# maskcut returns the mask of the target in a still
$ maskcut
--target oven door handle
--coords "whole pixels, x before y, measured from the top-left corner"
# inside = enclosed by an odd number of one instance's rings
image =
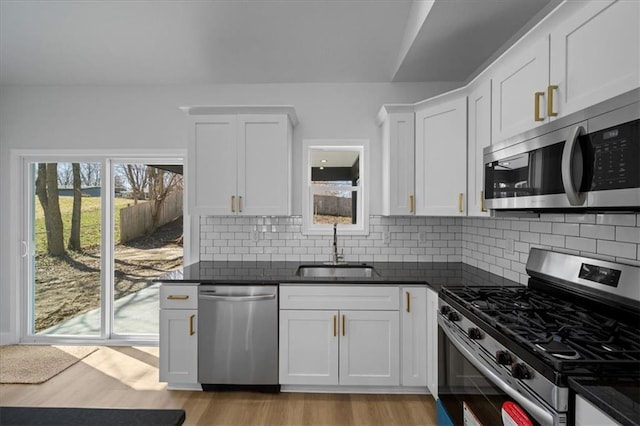
[[[249,295],[243,296],[219,295],[214,295],[200,294],[198,298],[205,300],[219,301],[232,302],[251,302],[256,301],[271,300],[275,299],[276,295],[274,294]]]
[[[547,425],[554,425],[553,415],[549,412],[514,389],[494,373],[490,368],[486,366],[473,355],[454,333],[449,330],[446,324],[442,324],[442,321],[439,317],[440,326],[450,340],[455,346],[465,357],[472,364],[484,375],[488,378],[498,387],[521,405],[537,419],[541,423]]]

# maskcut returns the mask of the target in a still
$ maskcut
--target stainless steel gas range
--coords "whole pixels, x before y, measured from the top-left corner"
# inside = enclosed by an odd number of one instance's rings
[[[568,377],[634,377],[640,380],[640,267],[625,265],[533,248],[530,253],[526,269],[530,277],[527,286],[505,287],[444,287],[440,294],[438,319],[439,329],[439,402],[440,414],[439,423],[501,425],[504,418],[514,415],[525,425],[527,416],[532,424],[559,425],[573,425],[572,402],[568,385]]]

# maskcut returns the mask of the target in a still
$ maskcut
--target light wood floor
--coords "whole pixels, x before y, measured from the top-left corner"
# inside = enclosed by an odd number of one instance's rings
[[[158,348],[144,347],[101,347],[98,351],[41,385],[0,385],[0,405],[11,406],[90,407],[99,408],[164,408],[183,409],[187,412],[185,425],[404,425],[435,425],[436,414],[434,400],[429,395],[388,395],[310,394],[291,393],[269,394],[234,392],[195,392],[166,390],[166,384],[158,382]]]

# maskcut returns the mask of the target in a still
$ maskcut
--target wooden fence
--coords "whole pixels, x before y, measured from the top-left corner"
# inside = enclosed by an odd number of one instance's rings
[[[120,244],[144,235],[151,231],[152,225],[151,202],[141,202],[138,204],[123,208],[119,211],[120,219]],[[177,192],[173,192],[167,196],[161,207],[159,224],[159,227],[174,220],[183,215],[183,194],[181,190]]]

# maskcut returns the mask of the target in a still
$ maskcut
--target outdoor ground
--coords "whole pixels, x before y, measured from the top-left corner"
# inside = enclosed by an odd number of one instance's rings
[[[65,258],[57,258],[38,254],[36,261],[35,309],[36,313],[35,323],[36,333],[67,319],[100,306],[100,258],[99,247],[78,253],[71,252]],[[182,217],[175,221],[161,227],[152,235],[115,246],[115,300],[152,285],[151,279],[182,266],[183,259],[182,236]]]

